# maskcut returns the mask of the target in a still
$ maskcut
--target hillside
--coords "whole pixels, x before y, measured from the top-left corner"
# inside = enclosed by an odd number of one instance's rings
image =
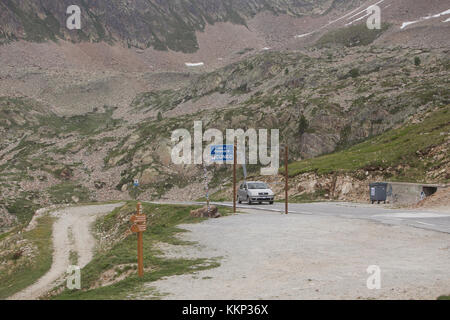
[[[172,164],[170,158],[170,133],[177,128],[192,129],[194,120],[203,119],[204,127],[222,129],[255,126],[259,128],[281,128],[280,138],[291,144],[291,158],[309,158],[346,148],[358,142],[407,123],[411,117],[425,113],[435,108],[448,106],[449,100],[448,83],[449,67],[447,51],[369,48],[346,48],[338,54],[324,48],[316,58],[316,51],[300,53],[282,53],[270,52],[256,55],[216,71],[198,76],[180,88],[138,94],[126,109],[117,109],[106,105],[83,115],[63,116],[53,113],[51,107],[28,98],[2,98],[3,120],[1,130],[4,136],[0,162],[3,215],[7,226],[14,224],[20,211],[24,223],[37,206],[80,201],[139,198],[144,199],[157,199],[163,196],[170,197],[182,194],[185,199],[198,199],[202,194],[202,167],[194,166],[189,170]],[[212,177],[211,187],[216,188],[230,179],[224,166],[212,166],[209,171]],[[139,178],[142,184],[139,189],[132,188],[132,180]],[[306,120],[306,127],[300,127],[302,115]],[[422,63],[415,64],[416,56]]]
[[[262,301],[269,299],[426,299],[449,299],[450,165],[450,1],[435,0],[0,0],[0,299],[84,300],[235,299]],[[245,166],[215,162],[214,155],[222,155],[215,145],[232,144],[233,129],[239,145],[245,140]],[[183,306],[182,316],[219,316],[225,312],[212,305],[205,307]],[[372,182],[389,182],[386,201],[371,201]],[[68,7],[76,5],[82,13],[80,30],[70,30]],[[70,269],[81,269],[81,285],[77,290],[70,288]],[[274,193],[255,189],[248,181],[264,181]],[[279,161],[274,157],[277,143],[281,146]],[[287,184],[285,173],[285,158],[290,172]],[[243,149],[238,148],[237,160],[241,163]],[[268,176],[262,169],[272,165]]]
[[[303,173],[312,172],[323,174],[346,172],[354,172],[358,170],[364,170],[384,172],[386,178],[394,178],[401,181],[422,182],[430,181],[439,182],[450,182],[450,166],[449,152],[450,106],[449,105],[419,117],[412,116],[404,127],[387,132],[339,152],[289,164],[290,176],[295,176]]]
[[[0,47],[0,189],[0,227],[2,231],[28,222],[36,208],[55,204],[124,199],[197,199],[203,196],[203,169],[199,166],[175,166],[170,159],[172,130],[183,128],[192,130],[194,121],[202,120],[204,129],[251,128],[280,129],[281,143],[289,143],[291,160],[311,159],[338,151],[353,152],[352,146],[408,124],[437,108],[447,108],[450,100],[448,86],[450,69],[446,15],[419,20],[429,15],[445,12],[445,3],[433,0],[426,6],[416,0],[386,1],[380,3],[386,19],[381,30],[367,30],[364,21],[365,9],[375,1],[305,1],[295,0],[273,1],[138,1],[78,2],[88,13],[82,33],[67,33],[63,27],[67,1],[58,2],[25,0],[20,2],[2,0],[1,7],[0,34],[6,39]],[[353,168],[342,160],[331,158],[331,166],[321,158],[301,163],[298,173],[305,174],[304,164],[327,174],[339,167],[358,171],[367,164],[365,157],[371,153],[361,153]],[[229,167],[212,165],[208,170],[213,192],[226,187],[230,181]],[[445,175],[426,176],[418,171],[413,174],[393,173],[399,179],[446,182]],[[203,67],[188,67],[186,63],[204,61]],[[142,41],[152,32],[157,35],[150,43]],[[140,188],[132,188],[133,179],[140,179]],[[250,165],[249,171],[254,174],[260,168]],[[418,21],[403,28],[404,21]]]
[[[325,196],[330,199],[360,200],[367,201],[368,197],[367,191],[368,181],[392,181],[448,184],[450,180],[450,104],[423,115],[410,117],[407,124],[397,129],[392,130],[341,151],[312,159],[290,163],[289,168],[289,175],[293,178],[290,196],[299,199],[323,198]]]
[[[444,185],[450,183],[450,104],[429,111],[424,114],[409,116],[404,125],[367,139],[363,142],[347,147],[335,152],[313,158],[289,162],[289,196],[291,202],[306,202],[318,200],[340,200],[368,202],[368,182],[383,181],[395,181],[421,183],[436,183]],[[257,172],[250,175],[249,179],[266,181],[276,193],[278,199],[284,199],[284,168],[280,168],[279,177],[271,177],[259,176]],[[232,190],[229,185],[221,188],[212,195],[213,201],[223,201],[231,198]],[[443,200],[448,198],[448,190],[443,190],[442,195]]]
[[[244,25],[248,19],[263,11],[269,11],[275,14],[283,13],[297,16],[322,13],[332,6],[333,2],[322,0],[278,0],[274,1],[254,0],[241,0],[221,1],[217,0],[161,1],[146,1],[142,0],[126,1],[119,0],[111,1],[77,1],[67,0],[59,1],[56,6],[53,1],[41,1],[29,0],[18,2],[7,0],[2,0],[0,4],[2,10],[0,34],[5,41],[12,41],[22,39],[35,42],[63,40],[80,41],[103,41],[111,43],[117,41],[125,43],[129,46],[146,48],[152,47],[158,50],[169,50],[188,52],[195,52],[198,48],[196,32],[204,30],[207,24],[213,24],[219,22],[228,22]],[[71,32],[65,29],[66,9],[71,5],[78,5],[83,10],[83,27],[80,31]],[[351,1],[356,3],[360,1]]]

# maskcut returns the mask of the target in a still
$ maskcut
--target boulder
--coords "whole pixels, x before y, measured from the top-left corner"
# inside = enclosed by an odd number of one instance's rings
[[[124,159],[127,154],[125,153],[123,153],[115,157],[109,159],[108,161],[108,165],[112,167],[117,165],[122,159]]]
[[[102,181],[95,181],[94,184],[95,188],[98,189],[103,189],[106,185],[106,183]]]
[[[157,181],[158,179],[159,173],[156,169],[152,168],[146,168],[142,173],[139,180],[140,180],[140,184],[144,185],[148,185]]]
[[[60,178],[66,180],[70,180],[73,176],[73,171],[69,168],[65,167],[67,168],[62,169],[59,175]]]
[[[133,159],[133,165],[137,166],[138,165],[148,165],[154,162],[153,158],[154,152],[150,149],[139,149],[136,153]]]
[[[199,209],[191,210],[190,215],[191,217],[202,218],[218,218],[221,216],[219,212],[217,207],[211,204],[209,212],[207,206],[203,206],[205,207]]]
[[[171,163],[172,165],[171,150],[172,150],[170,146],[167,144],[162,143],[162,144],[159,145],[156,151],[157,155],[159,158],[159,160],[163,166],[168,167]]]

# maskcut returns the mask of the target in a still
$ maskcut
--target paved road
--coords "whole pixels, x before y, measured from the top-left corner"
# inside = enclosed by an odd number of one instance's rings
[[[441,212],[422,210],[398,209],[391,209],[383,205],[376,205],[341,202],[319,202],[300,204],[295,203],[289,204],[289,214],[299,214],[321,216],[328,216],[352,219],[366,219],[390,225],[403,225],[447,233],[450,233],[450,209],[446,212]],[[276,203],[272,205],[264,204],[250,206],[246,204],[237,205],[238,208],[252,209],[268,211],[284,212],[284,203]],[[212,204],[223,206],[233,206],[232,202],[213,202]],[[193,202],[186,202],[183,204],[196,204]]]
[[[405,225],[424,229],[450,233],[450,207],[448,212],[421,211],[417,210],[401,209],[393,209],[387,208],[381,205],[375,205],[361,204],[342,202],[320,202],[318,203],[294,204],[289,204],[289,213],[294,214],[303,214],[310,215],[331,216],[352,219],[366,219],[378,221],[378,222],[391,225]],[[266,210],[284,212],[284,203],[276,203],[273,205],[252,205],[251,209]],[[232,202],[228,203],[215,203],[218,205],[223,205],[232,206]],[[239,205],[238,208],[249,208],[249,205]]]

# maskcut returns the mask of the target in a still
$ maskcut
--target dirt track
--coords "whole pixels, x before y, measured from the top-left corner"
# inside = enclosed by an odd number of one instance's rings
[[[174,246],[160,244],[169,256],[193,258],[204,257],[220,257],[221,266],[215,269],[172,277],[146,284],[147,288],[155,289],[167,299],[435,299],[441,295],[450,293],[450,234],[425,230],[402,225],[389,225],[373,221],[309,215],[286,215],[252,210],[247,214],[206,221],[202,223],[182,226],[192,232],[182,234],[182,239],[199,242],[196,246]],[[366,285],[369,275],[366,269],[371,265],[378,265],[381,269],[381,290],[369,290]],[[150,289],[140,297],[144,299],[153,297]]]
[[[69,265],[69,255],[71,250],[78,252],[78,265],[81,269],[92,259],[93,251],[95,247],[95,240],[90,231],[90,226],[99,215],[109,213],[115,208],[123,204],[110,204],[108,205],[84,206],[68,208],[52,213],[58,220],[54,223],[53,230],[53,243],[54,247],[53,258],[53,262],[50,270],[35,283],[24,290],[10,297],[9,300],[30,300],[37,299],[50,290],[55,286],[57,282],[66,271]]]

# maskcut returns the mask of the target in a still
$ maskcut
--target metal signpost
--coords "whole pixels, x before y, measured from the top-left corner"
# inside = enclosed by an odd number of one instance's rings
[[[142,206],[140,202],[137,205],[137,214],[132,216],[130,220],[133,224],[130,230],[134,233],[137,233],[138,237],[138,244],[137,248],[138,260],[138,273],[139,277],[142,277],[144,273],[143,260],[143,234],[146,230],[146,215],[142,213]]]
[[[237,156],[237,148],[236,144],[232,145],[219,145],[211,146],[211,160],[217,162],[233,161],[233,213],[236,213],[236,178]]]
[[[289,177],[288,172],[288,147],[289,146],[285,145],[285,153],[284,157],[285,167],[285,214],[288,214],[288,181]]]
[[[237,147],[235,143],[233,150],[234,148],[234,154],[233,173],[233,213],[236,214],[236,202],[237,198],[236,191],[236,177],[237,159]]]
[[[209,189],[207,173],[207,169],[205,163],[203,162],[204,175],[205,189],[206,193],[207,207],[208,212],[210,212],[210,208],[209,193]]]

